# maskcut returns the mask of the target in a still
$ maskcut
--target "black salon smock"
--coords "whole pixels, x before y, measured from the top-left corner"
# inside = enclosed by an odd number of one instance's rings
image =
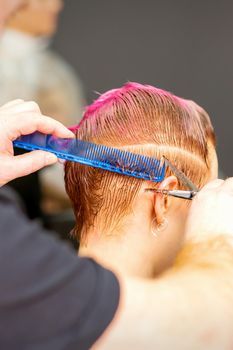
[[[12,200],[12,196],[6,196],[0,188],[0,350],[30,350],[89,349],[102,334],[113,318],[118,307],[119,299],[119,284],[113,273],[102,268],[92,260],[78,258],[69,247],[42,231],[42,228],[35,223],[29,222]]]
[[[39,175],[39,171],[33,173],[23,177],[17,178],[9,183],[8,186],[12,187],[17,193],[24,205],[25,210],[27,215],[30,219],[43,218],[41,207],[42,192],[40,180]],[[14,155],[19,155],[29,152],[21,149],[14,148]]]

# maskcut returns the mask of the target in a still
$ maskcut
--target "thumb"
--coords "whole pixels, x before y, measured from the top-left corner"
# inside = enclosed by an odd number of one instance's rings
[[[57,157],[53,154],[48,152],[42,151],[33,151],[28,153],[14,157],[9,159],[9,166],[5,169],[6,171],[6,176],[11,179],[17,178],[23,176],[25,176],[34,172],[46,166],[53,164],[57,162]]]

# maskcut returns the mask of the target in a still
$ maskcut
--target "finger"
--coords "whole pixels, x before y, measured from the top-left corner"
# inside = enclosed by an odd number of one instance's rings
[[[227,179],[223,182],[222,187],[222,189],[229,190],[231,190],[232,192],[233,188],[233,177]]]
[[[6,141],[6,138],[12,141],[22,135],[26,135],[37,131],[41,132],[45,134],[52,134],[55,136],[62,138],[73,138],[74,134],[63,125],[59,122],[49,117],[41,115],[37,113],[26,113],[23,115],[17,115],[17,114],[10,118],[6,120],[1,131],[2,136]]]
[[[55,120],[50,117],[45,116],[41,116],[38,121],[36,125],[36,129],[35,132],[37,130],[43,133],[47,134],[51,134],[58,137],[63,138],[74,138],[75,136],[73,132],[71,131],[61,123],[59,121]]]
[[[33,101],[29,101],[23,102],[25,101],[11,104],[8,108],[12,108],[12,113],[23,113],[28,112],[37,113],[41,113],[39,105],[35,102]]]
[[[57,158],[55,155],[48,152],[42,151],[33,151],[22,155],[10,158],[9,159],[8,166],[4,162],[4,169],[7,176],[10,180],[30,174],[46,166],[53,164],[57,162]]]
[[[219,188],[224,182],[224,180],[220,179],[216,179],[214,180],[213,180],[205,185],[201,190],[200,192],[201,192],[212,189]]]
[[[66,160],[64,159],[58,158],[58,163],[62,165],[64,165],[66,162]]]
[[[24,100],[20,99],[15,99],[17,100],[10,101],[2,106],[0,107],[2,108],[6,108],[16,106],[20,104],[24,103]]]

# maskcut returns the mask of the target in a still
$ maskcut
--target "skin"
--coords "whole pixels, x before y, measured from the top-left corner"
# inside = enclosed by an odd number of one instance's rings
[[[26,4],[26,0],[0,0],[0,10],[1,8],[0,15],[0,32],[1,32],[7,19],[11,18],[10,17],[17,9]]]
[[[18,177],[27,175],[44,167],[53,164],[57,162],[57,158],[52,154],[40,151],[31,152],[22,156],[14,157],[12,143],[17,137],[37,131],[49,134],[53,134],[59,137],[72,138],[73,134],[60,123],[52,119],[41,114],[39,106],[33,102],[25,102],[22,100],[16,100],[8,103],[0,108],[0,136],[1,140],[0,151],[0,161],[1,165],[0,174],[0,187],[4,185],[8,182]],[[6,20],[10,18],[17,10],[26,8],[28,4],[28,0],[0,0],[0,34],[3,29]]]
[[[48,117],[42,115],[38,105],[34,102],[25,102],[22,100],[15,100],[7,104],[0,108],[0,137],[1,141],[0,148],[0,161],[1,165],[0,172],[0,186],[4,185],[8,182],[18,177],[27,175],[44,167],[45,166],[53,164],[57,162],[57,158],[55,155],[42,151],[35,151],[18,156],[14,156],[12,142],[21,135],[24,135],[39,131],[46,134],[52,134],[58,137],[65,138],[71,138],[75,135],[71,132],[60,123]]]
[[[233,271],[233,224],[232,219],[233,197],[233,177],[225,181],[216,179],[204,187],[193,201],[188,217],[185,233],[186,241],[178,256],[174,267],[155,280],[123,278],[121,284],[124,289],[121,307],[114,321],[107,331],[93,349],[147,349],[158,349],[167,350],[175,348],[186,350],[217,350],[222,349],[231,350],[233,342],[232,326],[233,318],[233,285],[232,281]]]
[[[63,7],[63,0],[27,0],[27,6],[23,7],[12,16],[8,22],[7,26],[12,29],[21,31],[27,34],[34,36],[43,36],[50,37],[56,32],[57,28],[58,21],[58,17]]]
[[[146,280],[142,278],[126,278],[119,276],[121,287],[121,304],[114,320],[93,348],[108,349],[160,349],[207,350],[232,349],[233,337],[232,331],[233,317],[232,311],[233,307],[233,287],[232,283],[233,269],[233,250],[232,246],[233,228],[232,214],[233,202],[233,178],[224,181],[220,180],[213,181],[202,189],[193,202],[189,214],[185,234],[187,241],[178,257],[178,261],[173,269],[166,274],[155,280]],[[34,170],[28,165],[35,160],[40,161],[40,166],[47,165],[45,154],[31,153],[32,159],[29,163],[23,158],[17,160],[12,153],[12,142],[17,136],[37,130],[63,137],[68,137],[72,136],[69,131],[59,123],[42,115],[35,104],[30,106],[22,101],[15,101],[0,109],[0,119],[1,159],[0,185],[15,178],[15,170],[19,171],[18,176],[26,174]],[[18,168],[13,166],[9,169],[9,161],[13,164],[16,160]],[[36,119],[29,116],[32,111],[38,115]],[[195,234],[195,240],[191,239]],[[199,242],[198,248],[195,242]]]
[[[124,219],[119,229],[111,232],[111,236],[101,231],[103,217],[98,219],[95,226],[88,233],[88,241],[80,247],[79,254],[95,258],[101,264],[109,268],[122,275],[147,278],[152,278],[158,275],[172,264],[181,246],[184,236],[186,222],[190,206],[190,203],[180,199],[169,197],[167,198],[159,193],[145,191],[146,188],[152,187],[150,182],[145,182],[136,198],[135,199],[131,213]],[[214,147],[211,147],[211,167],[209,180],[216,179],[218,171],[218,166],[216,153]],[[170,176],[158,185],[160,189],[167,189],[171,190],[177,188],[177,178],[174,176]],[[156,232],[156,238],[152,233],[156,230],[156,226],[167,220],[168,226],[160,232]]]
[[[231,311],[233,307],[233,287],[232,283],[233,269],[233,250],[232,246],[233,226],[231,216],[231,211],[225,209],[233,207],[233,179],[223,182],[214,182],[206,186],[198,195],[191,207],[186,229],[187,238],[190,232],[195,232],[195,243],[191,240],[187,241],[178,257],[178,263],[165,274],[156,279],[135,278],[118,275],[121,287],[121,297],[120,306],[114,320],[96,344],[95,348],[106,349],[170,349],[174,347],[181,349],[206,350],[232,349],[233,337],[232,331],[233,315]],[[34,104],[29,105],[21,101],[16,101],[5,107],[0,118],[1,158],[0,184],[15,177],[15,171],[18,167],[23,175],[33,170],[28,164],[37,159],[37,153],[31,153],[32,158],[30,162],[14,157],[11,152],[13,139],[21,134],[26,134],[36,130],[54,134],[61,137],[67,137],[71,136],[68,130],[59,123],[41,115]],[[40,154],[38,158],[41,166],[46,165],[45,154]],[[227,235],[220,237],[213,234],[218,226],[217,233],[226,231]],[[31,109],[37,113],[37,118],[30,118]],[[6,109],[11,110],[11,117],[5,118]],[[12,166],[9,170],[9,162],[13,163],[17,161],[17,167]],[[199,236],[201,238],[197,250],[195,245]],[[185,250],[193,253],[184,258]],[[212,235],[206,234],[204,241],[202,234],[210,231]],[[214,236],[215,244],[210,244]],[[221,230],[220,223],[224,223]],[[204,262],[206,268],[202,268]]]

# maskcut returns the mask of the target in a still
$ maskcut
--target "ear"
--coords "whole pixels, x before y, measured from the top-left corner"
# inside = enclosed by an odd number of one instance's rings
[[[169,208],[171,204],[172,199],[167,196],[164,195],[159,193],[155,193],[154,196],[154,208],[157,224],[163,223],[165,215]],[[169,176],[162,181],[159,186],[158,189],[163,189],[172,190],[176,188],[178,184],[178,179],[174,176]]]

